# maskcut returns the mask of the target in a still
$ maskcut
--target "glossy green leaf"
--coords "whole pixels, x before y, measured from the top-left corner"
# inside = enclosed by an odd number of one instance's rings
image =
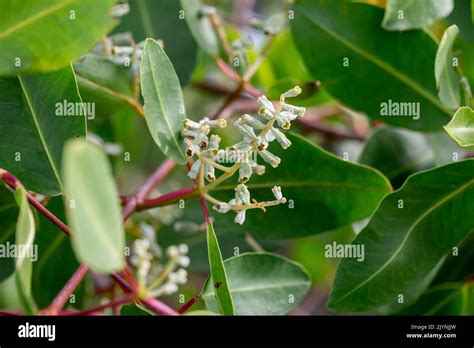
[[[123,316],[153,316],[154,314],[147,309],[138,304],[134,303],[130,304],[128,304],[123,306],[120,310],[120,314]]]
[[[435,64],[435,76],[438,89],[438,94],[440,99],[447,108],[454,109],[460,107],[461,100],[460,95],[460,79],[455,67],[455,62],[452,53],[452,48],[459,31],[458,27],[455,24],[447,28],[442,38],[436,55]]]
[[[16,222],[18,214],[18,210],[17,205],[13,202],[3,202],[0,206],[0,244],[4,249],[8,245],[13,245],[15,242],[15,230]],[[14,259],[10,257],[0,257],[0,283],[9,277],[15,270],[15,266]]]
[[[74,69],[81,97],[84,102],[94,103],[95,111],[96,116],[110,116],[110,114],[117,112],[138,102],[133,98],[132,81],[128,68],[116,64],[107,59],[91,54],[90,54],[74,64]]]
[[[371,168],[345,161],[329,153],[300,136],[289,135],[292,145],[286,151],[276,144],[269,147],[270,151],[282,159],[281,163],[275,170],[267,165],[266,172],[263,176],[253,175],[247,184],[252,199],[259,201],[274,200],[271,190],[274,186],[281,186],[283,194],[289,203],[268,208],[265,213],[256,209],[247,211],[245,223],[241,226],[233,222],[235,215],[231,211],[225,214],[213,213],[216,225],[226,226],[226,233],[248,231],[257,239],[269,238],[276,239],[296,238],[336,229],[367,217],[373,213],[382,197],[391,191],[390,183],[382,174]],[[228,201],[234,197],[237,178],[226,181],[211,191],[221,201]]]
[[[294,40],[308,68],[314,77],[322,82],[331,95],[350,107],[365,113],[372,118],[380,119],[387,123],[416,130],[431,131],[440,130],[452,114],[444,107],[438,98],[435,80],[433,73],[437,45],[430,35],[421,30],[401,33],[390,32],[379,27],[383,14],[383,9],[365,4],[338,0],[326,1],[301,0],[295,7],[295,20],[291,21]]]
[[[204,12],[204,6],[200,0],[180,0],[181,7],[184,12],[185,19],[194,38],[202,50],[211,56],[217,56],[219,52],[219,45],[216,33],[209,19]]]
[[[435,164],[433,152],[429,143],[425,136],[417,132],[386,127],[375,130],[365,144],[362,152],[360,155],[358,162],[375,168],[381,171],[390,181],[394,187],[400,187],[408,176],[417,172],[434,166]]]
[[[65,188],[65,201],[67,216],[71,227],[74,232],[71,237],[73,249],[79,261],[87,265],[93,270],[100,273],[111,273],[121,271],[125,265],[124,247],[125,243],[125,236],[122,224],[122,217],[119,203],[117,199],[118,193],[111,173],[111,169],[108,160],[105,155],[97,146],[88,144],[84,139],[78,139],[67,142],[64,153],[62,172]]]
[[[470,235],[455,247],[453,247],[451,252],[447,256],[446,260],[437,275],[431,286],[449,282],[467,281],[474,276],[474,269],[472,266],[474,263],[474,233],[471,233]]]
[[[311,282],[307,273],[299,264],[280,256],[269,253],[247,253],[227,259],[224,263],[228,276],[230,289],[235,305],[235,314],[240,315],[280,315],[288,313],[291,309],[295,308],[308,292],[311,286]],[[203,289],[203,298],[208,308],[213,311],[217,312],[217,305],[214,298],[213,279],[209,278]]]
[[[181,143],[180,133],[183,127],[183,122],[185,119],[185,110],[182,92],[178,78],[171,63],[166,54],[158,43],[151,39],[147,39],[144,50],[140,68],[141,84],[142,93],[145,103],[144,110],[148,127],[153,138],[162,151],[166,155],[179,164],[185,164],[186,160],[184,154]]]
[[[6,169],[19,178],[28,189],[47,195],[58,195],[62,190],[61,183],[59,175],[63,145],[69,139],[86,134],[86,121],[73,72],[70,66],[59,71],[40,75],[28,75],[12,78],[0,78],[0,127],[2,134],[0,138],[0,166]]]
[[[133,0],[128,1],[130,8],[130,12],[121,18],[121,22],[114,30],[115,33],[126,32],[131,32],[135,41],[139,42],[148,38],[159,39],[164,42],[164,46],[169,57],[172,62],[180,81],[183,86],[187,84],[194,68],[197,54],[197,47],[193,37],[187,25],[180,16],[181,7],[179,1]]]
[[[338,268],[328,306],[332,309],[340,311],[367,311],[377,309],[385,311],[399,311],[405,305],[413,303],[427,287],[438,271],[448,252],[474,230],[474,220],[467,218],[472,215],[474,199],[474,160],[464,160],[411,176],[400,189],[385,197],[367,225],[353,241],[353,245],[363,245],[365,250],[364,263],[352,258],[342,259]],[[399,303],[399,295],[403,295],[403,303]]]
[[[44,1],[26,0],[22,1],[10,0],[3,0],[0,4],[0,45],[2,49],[2,54],[0,58],[0,75],[12,75],[22,72],[29,72],[51,71],[67,66],[71,62],[87,52],[94,44],[112,28],[115,22],[109,15],[109,11],[116,0],[97,1],[93,0],[70,0]]]
[[[212,297],[217,305],[217,311],[223,315],[234,315],[235,311],[234,308],[233,299],[229,287],[228,279],[225,268],[223,264],[222,256],[214,229],[213,224],[209,223],[207,226],[207,242],[209,262],[211,272],[212,282],[210,283],[212,287]]]
[[[456,111],[451,121],[444,127],[448,134],[462,147],[470,148],[474,149],[474,112],[471,108],[467,107],[462,107]]]
[[[38,257],[34,242],[35,238],[35,221],[33,213],[29,205],[24,187],[20,185],[15,192],[15,199],[19,209],[19,213],[16,226],[15,239],[14,245],[18,254],[15,260],[15,270],[13,274],[0,285],[0,302],[6,302],[0,305],[4,308],[15,310],[21,310],[26,314],[33,314],[36,310],[36,306],[33,300],[31,290],[32,264]],[[22,248],[24,253],[19,252]]]
[[[192,311],[184,313],[184,315],[193,316],[213,316],[218,315],[215,313],[210,311],[204,310],[194,310],[196,311]]]
[[[436,21],[449,15],[454,8],[453,0],[388,0],[382,24],[383,28],[387,30],[403,30],[420,29],[434,24]]]
[[[78,268],[79,264],[72,249],[71,240],[51,222],[42,215],[38,213],[37,231],[35,242],[38,248],[38,259],[33,265],[32,285],[33,289],[40,289],[40,291],[35,291],[33,294],[35,301],[40,308],[46,308]],[[66,221],[65,210],[62,197],[54,197],[48,201],[46,207],[50,211],[62,221]],[[84,281],[74,290],[74,301],[68,301],[68,305],[71,305],[76,308],[81,308],[85,291]]]
[[[469,281],[465,283],[451,283],[441,284],[431,288],[426,291],[415,304],[407,308],[400,313],[402,315],[474,315],[474,283]]]

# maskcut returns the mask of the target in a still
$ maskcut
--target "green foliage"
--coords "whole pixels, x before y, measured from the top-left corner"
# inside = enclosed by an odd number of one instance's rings
[[[270,150],[278,156],[285,159],[277,168],[268,168],[265,175],[252,177],[247,186],[252,193],[252,197],[260,201],[271,199],[271,188],[276,185],[281,187],[288,200],[288,204],[272,207],[263,214],[259,211],[248,211],[244,231],[249,231],[257,238],[271,238],[275,239],[292,238],[297,238],[335,229],[362,219],[371,215],[384,195],[391,191],[391,185],[384,176],[374,169],[345,161],[325,151],[299,136],[293,135],[289,137],[293,145],[288,150],[283,150],[276,147]],[[223,183],[211,192],[217,197],[223,200],[228,200],[233,193],[234,187],[233,183]],[[232,225],[230,216],[220,214],[215,216],[217,226],[228,226],[228,230],[243,231],[242,227]]]
[[[233,301],[229,287],[228,277],[224,266],[220,249],[214,230],[213,224],[209,223],[207,226],[207,242],[212,282],[210,283],[212,287],[212,295],[217,305],[218,311],[223,315],[234,315],[234,306]]]
[[[454,65],[452,50],[454,42],[459,32],[458,26],[454,25],[448,28],[444,33],[437,52],[435,62],[435,74],[439,97],[445,106],[451,109],[457,109],[460,105],[460,93],[459,89],[460,85],[460,80]]]
[[[185,159],[182,147],[180,144],[180,132],[182,129],[185,116],[184,102],[180,85],[178,78],[170,61],[166,54],[158,43],[151,39],[147,39],[144,50],[140,71],[142,92],[145,104],[144,109],[148,127],[153,138],[164,154],[172,158],[177,164],[185,164]]]
[[[472,232],[472,223],[468,218],[474,198],[474,182],[472,175],[474,168],[474,160],[465,160],[411,176],[401,188],[384,198],[368,225],[353,241],[353,245],[363,245],[365,249],[365,262],[359,262],[355,259],[344,259],[340,262],[328,306],[339,311],[367,311],[377,309],[387,311],[397,311],[404,305],[412,303],[419,297],[433,279],[449,251]],[[400,302],[399,294],[403,296],[404,301]],[[454,231],[452,225],[457,225]]]
[[[133,39],[137,42],[150,38],[163,40],[166,51],[171,60],[176,71],[182,86],[186,85],[190,78],[195,64],[197,53],[197,49],[196,44],[187,25],[180,16],[181,7],[178,1],[134,0],[129,0],[130,12],[121,19],[121,23],[114,30],[115,33],[131,32],[133,35]]]
[[[440,130],[449,118],[450,113],[438,99],[433,71],[437,46],[432,37],[423,31],[415,31],[408,33],[395,33],[386,31],[380,27],[383,13],[381,9],[365,4],[337,0],[329,2],[299,1],[295,7],[295,19],[292,23],[292,31],[295,42],[309,70],[335,98],[355,109],[363,112],[372,118],[380,119],[384,122],[398,126],[423,131]],[[393,116],[399,112],[390,112],[392,103],[412,103],[416,101],[420,107],[418,116],[413,112],[397,117]],[[388,105],[388,112],[383,115],[384,105]]]
[[[71,237],[73,248],[79,261],[87,265],[94,271],[104,273],[112,273],[122,270],[125,265],[124,249],[125,245],[125,240],[119,204],[117,200],[118,193],[111,175],[111,170],[107,158],[97,146],[87,144],[82,138],[67,142],[64,153],[62,175],[65,187],[65,201],[67,216],[74,233]]]
[[[463,107],[458,109],[449,123],[444,127],[447,132],[460,146],[469,148],[474,149],[474,112],[471,108],[467,107]]]
[[[15,175],[30,189],[39,193],[51,195],[56,195],[62,192],[62,186],[59,174],[61,165],[62,149],[67,140],[76,137],[86,135],[86,121],[76,83],[71,66],[55,72],[39,75],[29,75],[0,79],[0,127],[3,132],[0,138],[0,166],[10,171]]]
[[[239,315],[279,315],[286,314],[302,300],[310,288],[311,283],[307,272],[298,264],[280,256],[268,253],[246,253],[241,255],[227,259],[224,263],[228,277],[230,290],[235,306],[235,312]],[[212,277],[207,280],[202,295],[209,309],[215,312],[218,310],[212,285],[214,281]]]
[[[10,0],[3,0],[1,4],[2,19],[0,27],[0,45],[2,49],[2,54],[0,60],[0,75],[13,75],[19,73],[45,72],[55,70],[69,65],[71,61],[76,59],[87,52],[94,44],[114,26],[115,22],[108,13],[116,0],[106,0],[98,2],[94,0],[72,0],[44,1],[26,0],[22,1]],[[54,40],[45,40],[40,38],[54,38]]]
[[[403,30],[420,29],[434,24],[436,21],[449,15],[454,7],[453,0],[417,0],[413,1],[399,0],[387,0],[386,9],[382,24],[383,28],[387,30]]]

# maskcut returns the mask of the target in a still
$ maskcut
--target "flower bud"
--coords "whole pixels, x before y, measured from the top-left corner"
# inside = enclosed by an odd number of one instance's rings
[[[270,152],[268,150],[258,151],[259,154],[265,162],[269,163],[272,167],[276,168],[280,164],[281,160],[280,158],[274,155]]]
[[[276,128],[272,128],[271,132],[272,132],[278,142],[279,142],[283,149],[287,149],[291,144],[290,140],[287,138],[285,134],[278,129]]]
[[[188,173],[188,177],[194,180],[197,176],[199,172],[201,164],[201,160],[197,159],[193,164],[190,171]]]
[[[299,86],[295,86],[295,87],[287,91],[281,95],[282,98],[293,97],[295,97],[299,95],[302,91],[300,87]]]
[[[205,176],[207,180],[211,182],[215,180],[216,179],[215,174],[215,169],[211,163],[207,162],[205,164]]]
[[[226,213],[231,209],[231,205],[227,203],[223,202],[221,202],[218,204],[213,206],[213,209],[218,212],[221,213]]]
[[[269,101],[267,97],[263,95],[259,97],[258,97],[257,101],[260,106],[263,107],[272,113],[276,112],[275,111],[275,109],[271,101]]]
[[[245,222],[246,210],[244,209],[240,211],[239,211],[235,217],[234,222],[239,224],[241,225]]]
[[[251,165],[247,162],[243,162],[240,167],[239,170],[239,183],[243,183],[247,182],[250,178],[252,174],[252,169]]]
[[[258,130],[265,128],[265,124],[264,124],[254,117],[250,115],[246,114],[244,114],[240,119],[243,124],[247,124],[251,127]]]

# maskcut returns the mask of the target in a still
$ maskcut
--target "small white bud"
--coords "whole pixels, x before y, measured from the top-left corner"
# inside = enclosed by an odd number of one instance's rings
[[[276,168],[280,164],[281,160],[280,158],[274,155],[267,150],[263,150],[258,152],[259,154],[265,162],[269,163],[272,167]]]
[[[188,253],[189,249],[188,245],[184,244],[180,244],[178,247],[179,253],[182,255],[184,255]]]
[[[272,193],[273,193],[276,199],[277,200],[281,200],[283,197],[282,193],[281,188],[280,186],[274,186],[272,189]]]
[[[234,222],[239,224],[242,225],[245,221],[246,211],[245,209],[240,211],[239,211],[237,215],[235,217]]]
[[[252,174],[252,169],[251,165],[247,162],[243,162],[240,167],[239,170],[239,183],[243,183],[247,182],[250,178]]]
[[[262,107],[263,107],[272,113],[276,112],[275,111],[275,109],[271,101],[269,101],[267,97],[263,95],[257,99],[258,104]]]
[[[230,210],[231,206],[230,204],[224,202],[220,202],[218,205],[214,205],[213,208],[216,211],[220,213],[226,213]]]
[[[291,147],[291,141],[287,138],[285,134],[278,129],[276,128],[272,128],[271,132],[272,132],[278,142],[279,142],[283,149],[287,149],[290,145]]]
[[[293,97],[295,97],[299,95],[302,91],[300,87],[299,86],[295,86],[295,87],[287,91],[281,95],[282,98]]]
[[[194,180],[197,176],[198,175],[201,164],[201,160],[197,159],[193,164],[190,171],[188,173],[188,177]]]

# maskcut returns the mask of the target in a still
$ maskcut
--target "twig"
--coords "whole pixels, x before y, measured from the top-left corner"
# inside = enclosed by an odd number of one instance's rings
[[[51,212],[35,199],[32,195],[27,192],[27,197],[30,203],[43,215],[57,226],[63,232],[69,236],[72,234],[71,229],[60,220]],[[173,315],[178,313],[175,310],[163,303],[155,299],[146,299],[141,301],[148,307],[158,314],[166,314],[170,313]],[[4,169],[0,168],[0,180],[3,180],[6,184],[15,189],[21,184],[18,179]],[[125,293],[134,293],[134,290],[118,273],[110,275],[119,285]]]
[[[70,315],[79,316],[89,315],[92,313],[98,312],[111,307],[115,307],[132,302],[135,297],[135,294],[131,293],[129,293],[122,296],[112,300],[104,304],[95,306],[82,311],[70,314]]]
[[[145,199],[139,204],[137,204],[136,211],[151,209],[157,207],[169,205],[173,204],[183,199],[187,199],[193,197],[197,197],[199,194],[199,190],[193,186],[189,186],[160,196],[156,198]]]
[[[229,62],[232,58],[233,53],[230,45],[225,31],[219,16],[217,12],[215,11],[210,13],[209,12],[208,18],[209,17],[211,23],[217,33],[218,36],[226,54],[229,60]]]
[[[245,239],[246,243],[250,246],[253,251],[258,252],[263,252],[265,251],[261,246],[253,237],[250,233],[247,232],[245,235]]]
[[[68,300],[71,295],[80,283],[89,270],[87,266],[81,264],[72,276],[56,296],[48,307],[43,312],[44,314],[51,315],[57,315],[64,306]]]
[[[178,313],[182,314],[186,312],[190,307],[198,301],[201,297],[200,295],[196,295],[198,296],[194,296],[187,302],[181,307],[178,309]]]
[[[137,206],[141,205],[146,197],[158,184],[162,182],[169,173],[176,165],[176,163],[168,159],[164,161],[148,179],[128,201],[126,205],[123,210],[123,217],[125,221],[135,210]]]

